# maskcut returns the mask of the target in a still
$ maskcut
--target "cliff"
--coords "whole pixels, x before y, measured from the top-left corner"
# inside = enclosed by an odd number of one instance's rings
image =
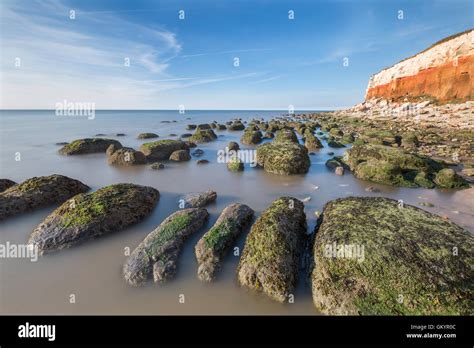
[[[425,99],[435,100],[441,103],[460,102],[468,100],[474,100],[473,85],[472,79],[474,74],[474,29],[473,29],[448,37],[436,43],[427,49],[388,68],[384,69],[370,78],[365,99],[380,98],[394,101],[407,98],[408,100]]]

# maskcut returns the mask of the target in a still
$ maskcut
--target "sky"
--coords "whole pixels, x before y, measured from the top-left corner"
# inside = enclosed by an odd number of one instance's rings
[[[64,101],[95,103],[96,109],[177,109],[181,106],[187,109],[273,109],[286,110],[291,105],[297,110],[321,110],[347,107],[363,101],[368,81],[372,74],[426,48],[442,38],[474,27],[474,2],[470,0],[408,0],[404,1],[334,0],[330,1],[304,0],[192,0],[188,1],[170,0],[75,0],[0,0],[0,73],[0,109],[54,109],[56,103]]]

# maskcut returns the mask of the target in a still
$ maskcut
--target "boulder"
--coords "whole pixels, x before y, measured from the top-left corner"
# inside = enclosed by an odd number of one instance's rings
[[[159,193],[155,188],[129,184],[115,184],[100,189],[93,193],[77,195],[65,202],[55,210],[31,232],[28,243],[37,247],[40,253],[44,253],[70,247],[83,241],[121,230],[130,225],[139,222],[151,213],[159,198]]]
[[[188,161],[192,158],[191,157],[189,153],[189,150],[175,150],[170,156],[169,160],[175,161],[177,162]]]
[[[189,141],[199,143],[211,142],[217,138],[217,136],[213,130],[211,129],[203,129],[199,127],[198,127],[195,132],[189,139]]]
[[[322,148],[323,146],[322,144],[317,137],[309,133],[306,133],[304,138],[305,142],[304,144],[306,148],[310,151],[316,150]]]
[[[241,161],[239,157],[235,156],[234,156],[230,158],[227,164],[228,171],[229,170],[235,172],[243,171],[244,169],[244,163]]]
[[[469,187],[469,184],[462,178],[451,168],[444,168],[437,173],[433,181],[438,187],[443,188],[464,188]]]
[[[147,160],[145,155],[142,152],[134,150],[133,148],[125,147],[115,150],[115,146],[111,144],[108,150],[107,148],[107,154],[108,156],[107,161],[109,165],[117,165],[122,166],[135,165],[139,165],[146,164]]]
[[[188,124],[186,128],[188,130],[192,130],[196,129],[197,126],[194,124]]]
[[[274,142],[263,144],[257,147],[257,164],[262,167],[268,172],[282,175],[303,174],[309,171],[310,161],[307,149],[302,145],[291,142]]]
[[[239,121],[235,121],[228,125],[227,124],[227,129],[231,131],[240,131],[245,129],[245,125],[241,122]]]
[[[388,146],[372,144],[365,144],[363,145],[355,145],[345,153],[342,160],[354,173],[357,178],[384,184],[388,185],[410,187],[422,187],[431,188],[435,186],[444,187],[440,180],[435,180],[439,171],[443,169],[444,165],[442,162],[436,161],[430,158],[407,152],[401,149]],[[465,181],[454,173],[453,177],[455,183],[453,187],[468,187]],[[443,171],[443,173],[447,173],[451,171]]]
[[[254,212],[251,208],[246,205],[238,203],[234,203],[226,207],[222,212],[214,225],[209,231],[204,234],[195,247],[195,252],[198,265],[198,278],[204,281],[212,281],[220,267],[223,259],[234,244],[237,238],[249,224],[253,216]]]
[[[344,174],[344,168],[343,166],[339,166],[335,168],[335,174],[341,176]]]
[[[205,206],[215,201],[217,197],[217,193],[216,192],[211,190],[207,190],[207,191],[195,193],[191,193],[184,196],[183,200],[182,200],[184,204],[184,208],[200,208]]]
[[[275,142],[288,142],[297,143],[298,145],[298,140],[296,135],[294,131],[291,129],[290,129],[284,128],[286,129],[282,129],[276,132],[276,135],[274,139]]]
[[[238,151],[240,148],[238,143],[236,142],[231,141],[227,146],[229,152],[230,151]]]
[[[472,280],[474,276],[474,237],[468,232],[450,221],[420,209],[388,198],[372,197],[350,197],[331,201],[326,204],[317,225],[313,247],[314,263],[311,274],[312,293],[315,306],[323,313],[334,315],[472,315]]]
[[[165,165],[164,164],[159,162],[157,162],[153,163],[150,167],[151,169],[156,170],[161,170],[165,168]]]
[[[140,133],[137,137],[137,139],[143,139],[158,138],[159,136],[157,134],[153,133]]]
[[[34,177],[13,186],[0,193],[0,220],[28,211],[63,202],[77,194],[87,192],[90,188],[81,182],[65,176],[55,174],[50,176]]]
[[[59,149],[59,153],[63,155],[74,155],[81,154],[98,153],[105,152],[110,145],[114,145],[116,149],[117,148],[121,148],[123,146],[117,140],[101,138],[88,138],[82,139],[75,140]]]
[[[123,266],[123,272],[125,280],[131,285],[136,286],[142,285],[153,276],[155,282],[162,282],[171,279],[175,274],[177,270],[177,263],[181,248],[185,241],[188,237],[202,228],[208,218],[208,213],[206,209],[202,208],[191,208],[178,211],[169,216],[153,231],[149,234],[144,239],[132,253]]]
[[[261,215],[253,225],[247,237],[242,255],[237,270],[237,277],[240,284],[251,289],[261,291],[276,301],[285,302],[292,293],[297,282],[301,256],[306,234],[306,217],[304,211],[304,204],[295,198],[287,197],[281,197],[273,202]]]
[[[196,162],[198,165],[207,164],[209,163],[209,161],[205,159],[201,159]]]
[[[17,183],[11,180],[7,179],[0,179],[0,192],[2,192],[11,187],[17,184]]]
[[[170,156],[174,151],[179,150],[186,150],[190,147],[183,141],[166,139],[167,140],[160,140],[153,142],[141,144],[140,150],[146,157],[148,161],[155,161],[168,160]]]
[[[242,136],[241,139],[241,143],[245,145],[252,145],[259,144],[262,140],[262,133],[258,130],[246,130]]]

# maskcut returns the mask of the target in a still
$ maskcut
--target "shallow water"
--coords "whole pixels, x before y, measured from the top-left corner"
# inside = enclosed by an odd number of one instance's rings
[[[18,182],[34,176],[61,174],[78,179],[95,189],[114,183],[129,182],[156,187],[162,193],[157,207],[146,220],[123,231],[97,239],[69,249],[46,255],[35,262],[25,259],[0,259],[0,314],[318,314],[312,304],[310,290],[302,278],[295,292],[295,303],[282,305],[238,286],[235,275],[239,257],[228,255],[216,281],[210,285],[200,282],[196,276],[197,266],[194,254],[194,245],[217,218],[224,207],[233,202],[245,203],[255,210],[257,216],[276,198],[287,194],[300,199],[311,197],[305,204],[309,231],[313,231],[316,220],[314,211],[321,211],[326,201],[345,196],[382,196],[402,200],[406,203],[418,206],[420,202],[426,201],[435,204],[432,208],[421,208],[446,217],[474,233],[474,213],[471,202],[474,196],[474,188],[458,191],[396,188],[360,181],[347,172],[344,176],[337,176],[324,166],[330,152],[340,155],[345,149],[324,148],[311,157],[312,164],[308,174],[288,177],[270,174],[247,164],[243,173],[229,173],[225,164],[217,163],[217,151],[224,148],[229,141],[239,141],[242,132],[215,131],[219,136],[216,141],[198,146],[206,152],[203,156],[184,163],[169,163],[164,170],[155,171],[146,166],[130,168],[118,168],[107,165],[105,154],[96,154],[66,157],[57,154],[58,142],[93,136],[99,132],[118,140],[125,146],[138,148],[141,143],[154,140],[137,140],[136,135],[141,132],[154,132],[167,139],[170,133],[182,134],[192,132],[185,129],[186,124],[217,121],[223,123],[237,116],[247,121],[255,117],[271,118],[282,114],[274,111],[187,111],[184,115],[174,111],[98,111],[92,121],[84,117],[57,117],[53,111],[0,111],[1,139],[0,177],[14,180]],[[177,276],[169,283],[135,288],[128,286],[121,276],[121,268],[125,259],[124,248],[133,249],[168,215],[178,209],[178,200],[182,194],[212,189],[218,192],[218,201],[208,207],[210,218],[206,227],[188,240],[180,257]],[[55,207],[51,207],[15,217],[0,223],[0,243],[25,244],[30,233]],[[380,192],[372,193],[364,191],[369,185],[379,188]],[[209,159],[208,165],[196,165],[196,159]],[[242,250],[246,233],[238,241],[237,245]],[[75,294],[75,303],[70,303],[70,294]],[[126,133],[125,137],[115,137],[115,133]],[[176,123],[160,123],[165,120],[176,120]],[[21,155],[21,161],[15,161],[18,151]]]

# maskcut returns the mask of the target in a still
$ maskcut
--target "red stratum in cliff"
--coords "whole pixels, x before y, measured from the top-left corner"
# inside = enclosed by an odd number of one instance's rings
[[[373,98],[381,98],[394,101],[407,98],[408,100],[421,98],[434,99],[441,103],[460,102],[468,100],[474,100],[473,84],[474,68],[474,28],[467,31],[450,36],[436,43],[429,48],[392,66],[381,71],[370,78],[366,94],[366,100]]]

